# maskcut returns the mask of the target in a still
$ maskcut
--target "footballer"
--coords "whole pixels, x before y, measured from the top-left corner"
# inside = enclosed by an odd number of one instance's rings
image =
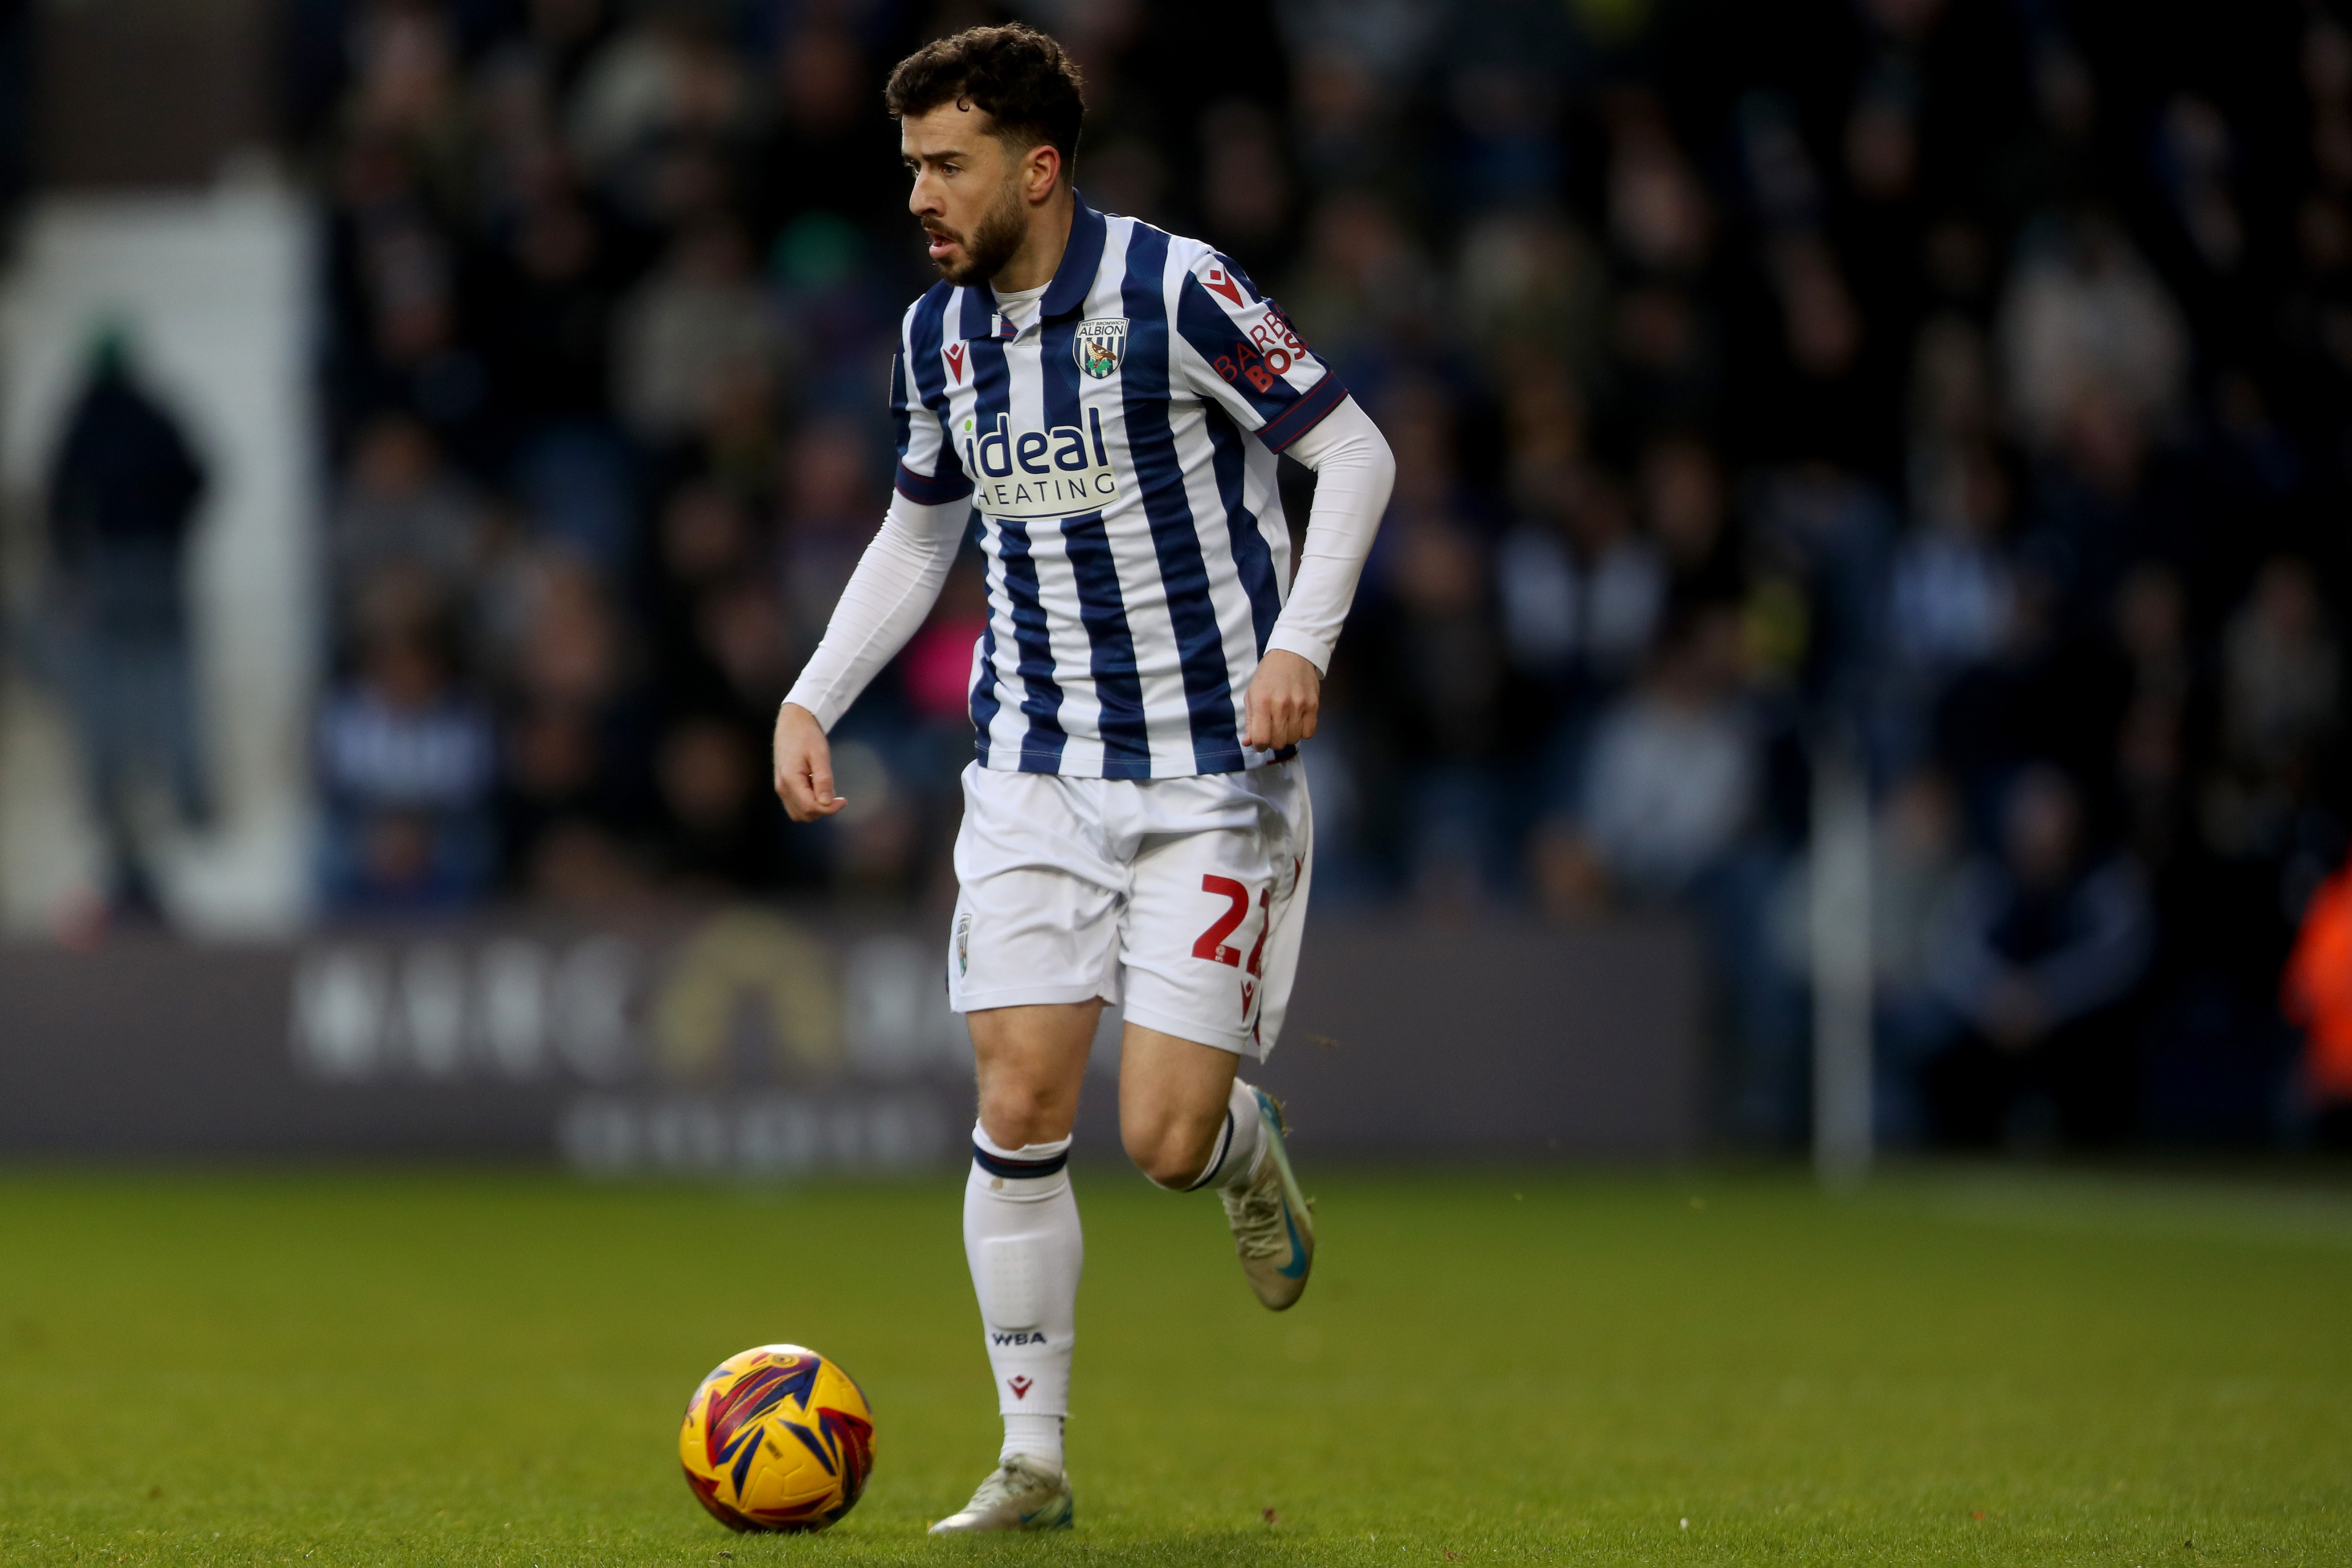
[[[1018,25],[971,29],[929,44],[898,65],[886,89],[938,282],[904,314],[890,378],[898,455],[892,503],[776,721],[775,788],[796,822],[839,812],[826,732],[926,618],[975,512],[991,613],[972,658],[970,706],[977,738],[953,858],[960,888],[945,962],[950,1005],[968,1016],[979,1103],[962,1227],[1005,1432],[996,1468],[936,1533],[1066,1527],[1073,1515],[1063,1448],[1084,1241],[1066,1162],[1088,1051],[1106,1002],[1124,1007],[1118,1108],[1125,1151],[1155,1184],[1221,1195],[1249,1284],[1276,1311],[1299,1299],[1314,1258],[1312,1217],[1286,1158],[1279,1109],[1237,1073],[1276,1045],[1290,993],[1311,875],[1313,813],[1297,744],[1316,733],[1319,685],[1387,502],[1394,463],[1376,426],[1239,267],[1208,245],[1088,207],[1072,183],[1084,112],[1079,72],[1054,38]],[[1287,453],[1318,476],[1297,562],[1276,488],[1276,455]]]

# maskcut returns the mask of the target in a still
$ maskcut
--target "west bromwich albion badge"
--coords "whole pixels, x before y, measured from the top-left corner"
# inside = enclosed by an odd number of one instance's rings
[[[1129,318],[1093,318],[1080,321],[1074,333],[1074,352],[1077,365],[1087,375],[1098,379],[1108,378],[1119,368],[1128,339]]]

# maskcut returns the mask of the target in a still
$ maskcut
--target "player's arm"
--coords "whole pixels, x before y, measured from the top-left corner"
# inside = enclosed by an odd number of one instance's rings
[[[1287,601],[1245,696],[1244,740],[1251,747],[1276,751],[1316,733],[1320,683],[1386,506],[1394,476],[1394,462],[1383,437],[1329,367],[1318,358],[1285,316],[1229,258],[1206,250],[1192,258],[1176,296],[1177,376],[1189,390],[1215,404],[1272,451],[1294,457],[1318,474],[1318,485],[1300,561]]]
[[[846,803],[835,794],[827,732],[880,669],[904,647],[931,610],[958,550],[971,510],[969,498],[926,505],[901,492],[895,493],[883,522],[848,582],[821,642],[779,710],[774,738],[774,786],[790,817],[803,822],[832,816]]]
[[[1292,588],[1246,695],[1246,743],[1256,748],[1278,750],[1315,734],[1319,714],[1319,688],[1387,506],[1395,476],[1394,458],[1382,435],[1359,404],[1349,395],[1290,443],[1286,451],[1317,474],[1317,488]]]

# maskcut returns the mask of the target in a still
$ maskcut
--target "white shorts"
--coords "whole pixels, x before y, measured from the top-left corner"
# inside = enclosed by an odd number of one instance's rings
[[[947,963],[950,1005],[958,1012],[1101,999],[1122,1005],[1127,1022],[1261,1060],[1276,1043],[1292,986],[1311,871],[1311,808],[1302,764],[1295,760],[1240,773],[1143,781],[1074,778],[968,766],[962,774],[965,810],[953,857],[961,886]]]

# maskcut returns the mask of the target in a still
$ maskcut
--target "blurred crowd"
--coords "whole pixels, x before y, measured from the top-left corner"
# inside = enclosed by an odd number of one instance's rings
[[[1872,900],[1884,1132],[1956,1144],[2276,1137],[2309,1124],[2279,978],[2305,906],[2346,850],[2342,623],[2352,481],[2352,28],[2324,3],[2222,11],[2037,0],[1037,0],[1012,8],[871,0],[303,0],[289,47],[292,115],[326,206],[332,673],[316,722],[323,902],[341,912],[457,909],[490,900],[815,892],[886,910],[941,897],[969,731],[961,682],[984,605],[968,557],[918,639],[837,732],[844,816],[789,832],[767,788],[767,729],[887,499],[884,384],[898,313],[928,282],[879,88],[889,64],[929,36],[1015,13],[1059,36],[1086,70],[1090,115],[1076,176],[1090,203],[1212,239],[1272,292],[1387,430],[1401,468],[1394,502],[1331,677],[1310,764],[1318,801],[1318,902],[1370,901],[1434,918],[1518,908],[1571,922],[1608,910],[1688,910],[1715,955],[1729,1131],[1769,1144],[1804,1127],[1810,779],[1830,757],[1864,773],[1878,814]],[[1297,524],[1312,479],[1286,468]]]

